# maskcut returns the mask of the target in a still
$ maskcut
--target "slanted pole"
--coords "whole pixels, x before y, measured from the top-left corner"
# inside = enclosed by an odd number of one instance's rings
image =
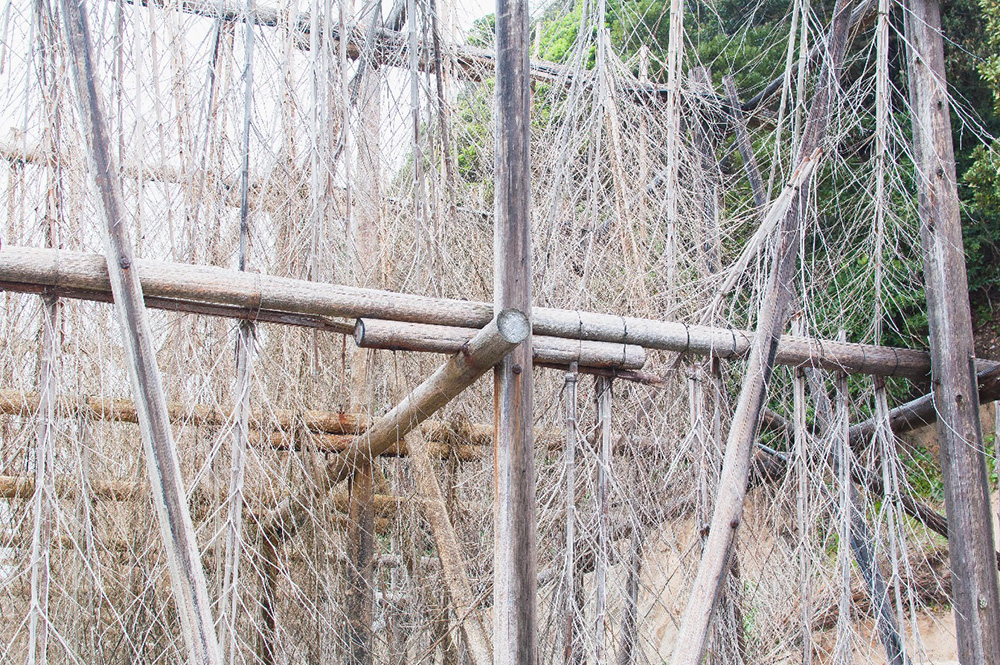
[[[145,310],[141,285],[133,265],[132,244],[128,230],[121,183],[116,166],[112,162],[106,116],[97,86],[93,49],[85,6],[77,0],[62,0],[61,4],[78,105],[101,209],[106,226],[103,232],[108,273],[144,444],[146,464],[170,573],[173,594],[190,663],[219,665],[221,658],[205,578],[192,520],[189,511],[160,374],[158,369],[151,329]]]
[[[388,450],[494,366],[529,335],[530,326],[525,314],[514,310],[504,310],[459,352],[453,356],[398,404],[353,441],[347,449],[330,461],[309,486],[297,496],[284,499],[265,519],[263,528],[269,539],[282,539],[293,535],[309,515],[305,508],[313,498],[320,497],[336,484],[350,477],[356,468]]]
[[[494,661],[497,665],[538,663],[538,644],[536,620],[536,527],[532,432],[533,420],[532,346],[530,332],[524,343],[513,350],[495,369],[495,425],[494,630]],[[496,124],[495,161],[494,310],[518,309],[531,318],[530,158],[529,154],[530,120],[528,1],[524,0],[496,0]]]
[[[905,14],[905,27],[918,201],[932,361],[932,386],[938,418],[938,430],[948,521],[949,547],[959,660],[964,665],[1000,664],[1000,599],[993,547],[993,530],[974,362],[974,350],[945,71],[939,0],[907,0]]]
[[[796,265],[804,212],[802,208],[808,200],[808,181],[778,225],[774,259],[769,272],[757,321],[757,329],[727,441],[718,494],[708,537],[699,568],[677,636],[671,661],[671,665],[698,665],[704,656],[709,629],[731,556],[736,533],[741,521],[747,481],[756,435],[774,364],[780,335],[788,319],[789,288]],[[851,3],[847,0],[837,0],[827,45],[828,53],[819,76],[803,140],[799,148],[799,162],[820,148],[826,134],[832,102],[838,86],[840,71],[847,45]]]
[[[423,498],[424,511],[433,536],[444,579],[451,601],[452,609],[461,627],[472,665],[490,665],[493,661],[492,649],[482,623],[462,556],[460,545],[446,507],[445,499],[428,453],[427,442],[418,429],[407,437],[407,445],[418,488]]]

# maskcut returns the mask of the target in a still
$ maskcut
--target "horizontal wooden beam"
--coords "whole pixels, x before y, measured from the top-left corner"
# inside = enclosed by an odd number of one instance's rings
[[[359,347],[379,349],[447,353],[455,353],[479,331],[474,328],[458,327],[362,318],[357,321],[354,333],[355,342]],[[566,367],[575,362],[580,366],[630,370],[640,369],[646,362],[646,353],[642,347],[632,344],[611,343],[542,336],[534,336],[531,342],[534,361]]]
[[[228,270],[223,268],[143,260],[135,260],[148,306],[175,309],[196,306],[206,309],[220,306],[228,317],[241,310],[243,317],[262,321],[261,315],[298,317],[295,325],[307,325],[317,318],[323,326],[338,318],[370,318],[461,327],[482,327],[492,319],[493,309],[490,303],[446,299],[327,284]],[[749,349],[751,333],[729,328],[701,326],[600,313],[533,307],[532,320],[534,335],[635,345],[653,349],[730,359],[743,357]],[[5,246],[0,249],[0,289],[96,300],[107,299],[110,290],[104,258],[96,254],[46,249]],[[922,351],[782,335],[776,354],[776,364],[923,380],[929,378],[929,355]],[[997,363],[978,361],[978,369],[988,369]]]
[[[370,53],[373,64],[409,69],[409,35],[388,28],[372,29],[368,26],[356,25],[345,38],[345,50],[348,59],[355,60]],[[465,80],[476,81],[493,78],[496,67],[496,56],[493,51],[462,44],[442,44],[458,77]],[[297,12],[290,15],[286,10],[275,6],[257,5],[248,17],[254,25],[265,27],[289,27],[293,33],[295,47],[302,49],[310,49],[313,18],[309,12]],[[166,9],[178,9],[183,12],[208,18],[217,18],[229,22],[243,22],[248,15],[244,7],[234,2],[206,0],[183,0],[169,3],[165,0],[128,0],[132,3]],[[571,81],[577,73],[573,67],[551,62],[536,60],[530,63],[529,74],[532,81],[546,83]],[[654,84],[635,82],[619,83],[618,89],[636,96],[653,98],[665,96],[665,88]],[[420,39],[416,61],[418,71],[433,71],[434,55],[433,45]],[[320,41],[325,37],[338,42],[344,38],[342,27],[338,24],[331,24],[328,35],[319,35]],[[366,49],[366,41],[371,37],[375,43]],[[323,17],[318,17],[319,25],[325,24]],[[591,77],[587,76],[586,84],[591,85]]]
[[[340,453],[349,449],[357,435],[369,427],[367,417],[360,414],[309,409],[299,411],[287,409],[268,409],[254,411],[249,420],[250,428],[257,433],[255,440],[278,450],[303,450],[324,453]],[[432,457],[445,458],[455,454],[460,461],[478,460],[489,454],[488,447],[493,445],[493,425],[458,418],[450,421],[427,420],[420,424],[421,434],[428,439],[428,452]],[[74,417],[82,415],[90,419],[129,423],[137,423],[134,402],[125,398],[62,395],[56,399],[55,415],[59,417]],[[201,404],[187,405],[167,404],[171,423],[193,426],[222,427],[232,422],[229,410]],[[31,418],[37,416],[39,405],[39,393],[7,389],[0,391],[0,416]],[[562,444],[562,434],[540,429],[535,432],[536,446],[557,450]],[[385,449],[383,456],[402,457],[410,454],[404,440]]]

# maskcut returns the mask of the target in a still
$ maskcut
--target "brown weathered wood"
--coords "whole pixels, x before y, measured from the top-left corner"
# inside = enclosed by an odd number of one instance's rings
[[[493,646],[496,665],[517,665],[538,662],[537,608],[536,603],[537,572],[533,432],[532,334],[494,369],[495,382],[494,531]],[[496,117],[494,176],[495,196],[494,233],[494,311],[512,308],[523,311],[536,326],[537,313],[532,310],[531,180],[530,163],[530,88],[528,0],[496,0],[496,85],[494,101]]]
[[[489,370],[529,335],[530,325],[525,314],[515,310],[503,310],[470,342],[402,400],[399,404],[375,422],[367,431],[355,438],[349,448],[328,463],[317,475],[300,496],[284,499],[265,519],[265,530],[275,538],[287,537],[293,534],[308,516],[304,508],[312,498],[324,495],[332,486],[350,476],[354,469],[374,457],[382,454]]]
[[[301,411],[276,409],[252,412],[249,419],[251,428],[259,429],[261,424],[274,429],[292,430],[300,426],[317,433],[345,435],[358,433],[368,427],[367,418],[361,414],[306,409]],[[134,400],[123,398],[61,395],[56,402],[56,415],[63,417],[82,415],[95,419],[138,424],[138,415]],[[232,412],[210,405],[186,405],[168,402],[167,409],[169,421],[194,426],[220,427],[229,424],[233,417]],[[0,389],[0,415],[33,417],[37,414],[39,406],[39,393]],[[437,423],[440,432],[448,431],[448,425]]]
[[[332,318],[369,318],[474,328],[485,326],[493,315],[491,304],[434,298],[245,273],[214,267],[141,260],[136,262],[149,307],[161,308],[314,327],[342,332],[353,331],[353,326],[336,325]],[[533,332],[537,335],[638,345],[647,348],[732,359],[744,357],[749,351],[754,334],[729,328],[693,325],[590,312],[535,307],[532,313]],[[106,301],[110,289],[105,261],[100,255],[4,245],[0,250],[0,289]],[[782,335],[777,346],[775,364],[926,380],[930,370],[929,354],[919,351]],[[980,370],[996,364],[978,361]]]
[[[944,482],[959,660],[966,665],[1000,663],[1000,596],[994,560],[994,537],[975,372],[973,340],[946,80],[939,0],[908,0],[905,4],[905,27],[913,140],[921,237],[924,255],[924,276],[931,347],[934,402],[938,412],[938,433]]]
[[[151,328],[145,311],[142,288],[134,265],[121,184],[111,157],[106,117],[98,91],[92,43],[85,6],[75,0],[63,0],[61,4],[79,110],[85,135],[89,159],[105,224],[103,229],[107,270],[122,335],[130,380],[138,412],[151,488],[171,578],[173,593],[189,658],[194,663],[218,664],[222,661],[194,528],[189,512],[152,340]]]
[[[778,227],[774,258],[764,288],[755,335],[727,442],[714,513],[701,562],[676,639],[671,660],[671,665],[696,665],[701,662],[707,643],[709,627],[726,574],[736,532],[740,524],[757,429],[778,347],[780,334],[788,319],[788,307],[802,228],[803,207],[808,200],[808,181]],[[819,149],[828,125],[831,103],[839,81],[841,65],[847,45],[850,20],[849,1],[838,0],[827,41],[827,55],[814,94],[809,118],[798,155],[799,163]]]
[[[489,665],[493,662],[492,647],[489,643],[466,570],[461,549],[452,523],[447,511],[443,494],[428,453],[427,442],[417,430],[407,435],[406,442],[411,452],[412,466],[418,487],[424,502],[424,513],[431,528],[444,578],[452,604],[452,609],[461,627],[472,662],[476,665]]]
[[[353,336],[357,345],[364,348],[447,353],[453,353],[476,334],[477,329],[369,319],[358,319]],[[628,370],[639,369],[645,364],[646,354],[642,347],[630,344],[618,344],[553,337],[534,336],[532,342],[533,361],[566,367],[575,362],[580,366],[624,369]]]
[[[347,631],[347,656],[345,661],[351,665],[369,665],[373,663],[372,624],[373,587],[375,516],[373,464],[367,463],[358,468],[351,478],[349,495],[346,609]]]

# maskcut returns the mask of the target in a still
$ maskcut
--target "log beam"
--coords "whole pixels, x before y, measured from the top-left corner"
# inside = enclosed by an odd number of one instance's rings
[[[455,353],[478,332],[475,328],[470,328],[368,319],[359,319],[355,327],[354,338],[358,347],[379,349],[447,353]],[[568,367],[573,362],[580,366],[632,370],[640,369],[645,363],[646,353],[642,347],[632,344],[620,344],[553,337],[535,336],[533,340],[532,349],[533,359],[538,362]]]
[[[320,328],[345,333],[353,332],[353,326],[339,323],[335,319],[371,318],[481,329],[492,319],[494,309],[490,303],[432,298],[372,289],[354,288],[229,270],[217,267],[139,260],[135,263],[149,307]],[[534,335],[637,345],[649,349],[733,359],[746,357],[754,334],[730,328],[701,326],[609,314],[536,307],[532,312]],[[108,302],[111,294],[105,258],[89,253],[4,245],[0,250],[0,289]],[[774,364],[923,380],[929,378],[930,355],[922,351],[782,335],[778,340]],[[979,370],[997,364],[978,360]]]

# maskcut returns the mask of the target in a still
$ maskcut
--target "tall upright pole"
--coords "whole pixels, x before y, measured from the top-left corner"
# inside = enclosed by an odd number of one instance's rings
[[[537,663],[538,652],[536,624],[536,551],[535,494],[532,447],[533,405],[531,335],[495,368],[495,445],[494,663],[501,664]],[[513,307],[531,317],[530,165],[529,160],[530,121],[528,0],[497,0],[496,21],[497,76],[496,82],[494,299],[496,311]]]
[[[915,167],[917,172],[918,201],[932,364],[932,382],[944,479],[954,606],[959,659],[963,665],[1000,664],[1000,600],[993,548],[993,531],[974,363],[974,351],[949,108],[946,86],[939,0],[909,0],[906,4],[905,23]]]

